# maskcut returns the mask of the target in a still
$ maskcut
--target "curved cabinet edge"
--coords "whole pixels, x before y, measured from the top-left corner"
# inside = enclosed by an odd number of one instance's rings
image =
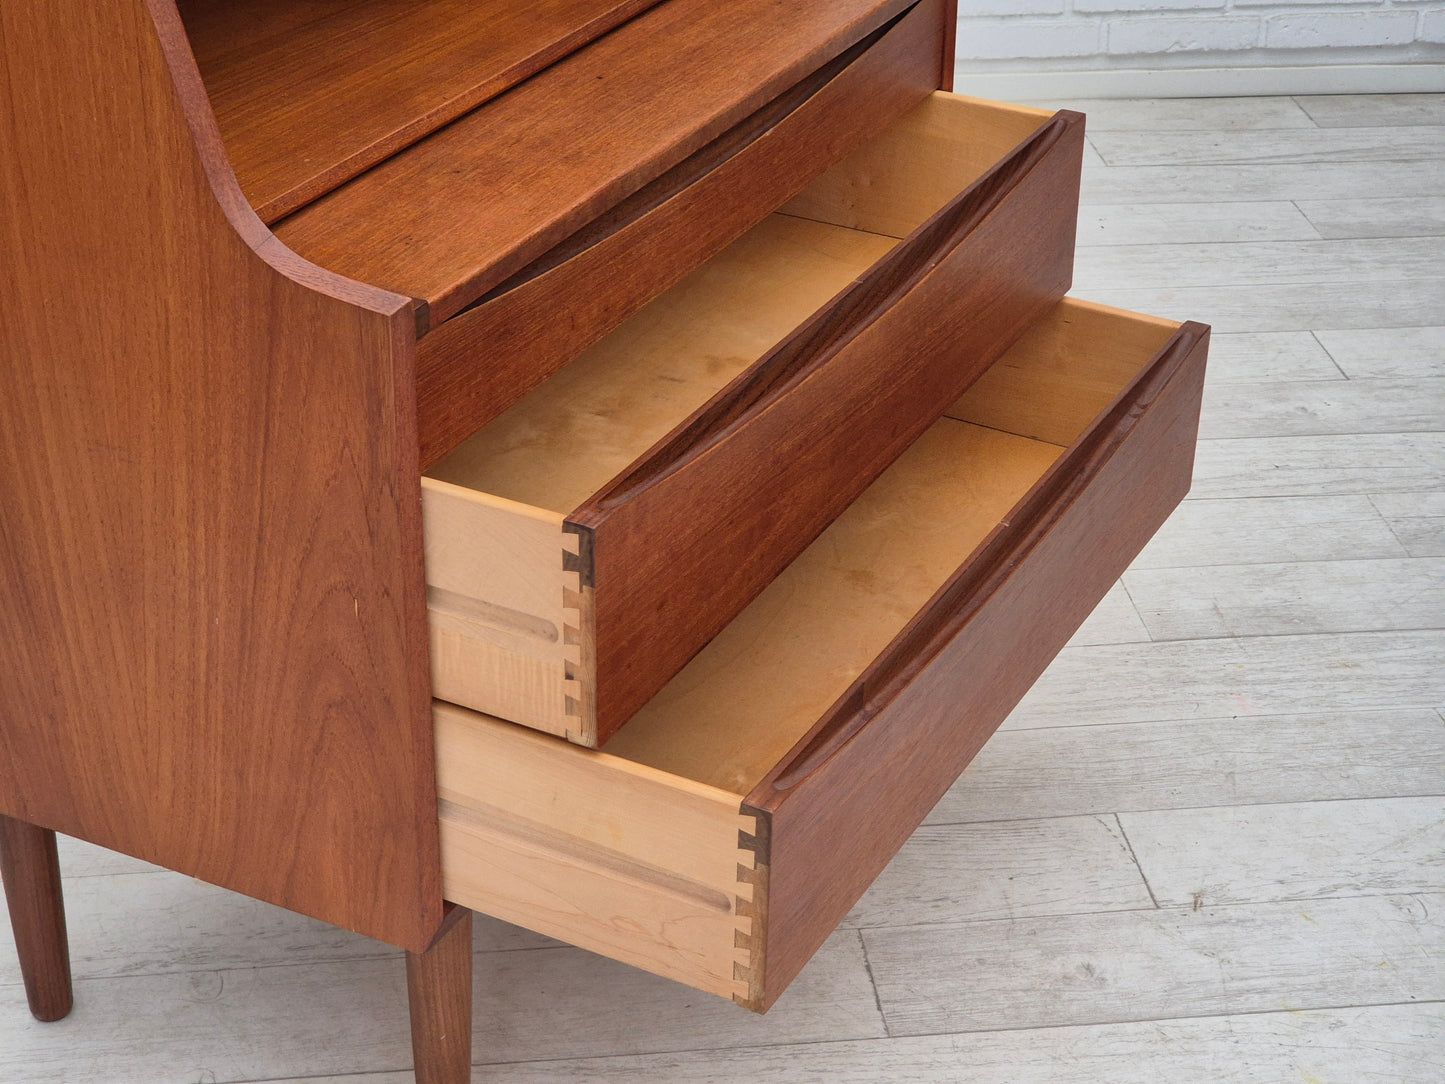
[[[426,946],[442,918],[414,397],[415,338],[409,300],[316,269],[279,244],[246,204],[228,164],[173,0],[119,0],[105,5],[12,5],[0,16],[12,110],[5,122],[12,152],[0,164],[0,206],[8,217],[6,315],[0,326],[0,424],[12,451],[0,476],[0,671],[0,811],[412,950]]]

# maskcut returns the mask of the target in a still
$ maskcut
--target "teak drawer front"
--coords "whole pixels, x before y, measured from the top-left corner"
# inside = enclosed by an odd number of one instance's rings
[[[1071,275],[1083,118],[995,105],[937,93],[613,333],[463,445],[425,479],[429,582],[432,589],[434,691],[440,698],[595,746],[606,740],[728,622],[1066,290]]]
[[[603,754],[441,702],[436,709],[445,893],[448,899],[763,1010],[771,1006],[1189,489],[1209,331],[1067,300],[1046,316],[640,713]]]
[[[940,0],[925,0],[753,115],[484,296],[471,307],[429,330],[418,344],[418,404],[422,469],[432,465],[531,389],[797,193],[845,155],[907,112],[938,85]]]

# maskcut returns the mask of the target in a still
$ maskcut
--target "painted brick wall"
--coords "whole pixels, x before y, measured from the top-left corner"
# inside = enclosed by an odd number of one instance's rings
[[[977,73],[1000,72],[1092,71],[1125,68],[1253,67],[1439,61],[1445,58],[1445,2],[1416,0],[959,0],[960,24],[958,51],[960,66]]]

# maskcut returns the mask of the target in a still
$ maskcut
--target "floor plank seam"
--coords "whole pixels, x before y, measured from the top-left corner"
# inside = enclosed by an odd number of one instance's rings
[[[1445,626],[1437,625],[1406,627],[1370,627],[1350,629],[1336,629],[1320,632],[1301,632],[1291,631],[1269,632],[1251,632],[1247,634],[1222,636],[1214,635],[1195,637],[1184,636],[1151,638],[1147,643],[1151,645],[1158,645],[1215,641],[1234,641],[1265,640],[1311,636],[1352,636],[1376,634],[1413,634],[1439,632],[1445,631]],[[1077,646],[1076,651],[1086,647],[1121,647],[1135,645],[1140,641],[1124,641],[1116,644],[1103,643]]]
[[[885,1035],[890,1038],[892,1034],[887,1014],[884,1008],[861,928],[857,928],[856,933],[865,971],[874,996],[874,1000]]]
[[[1035,823],[1045,823],[1052,820],[1062,820],[1113,815],[1165,813],[1234,809],[1266,808],[1276,806],[1385,801],[1416,798],[1445,798],[1445,784],[1438,789],[1419,791],[1414,790],[1379,794],[1357,795],[1341,798],[1302,798],[1273,801],[1244,802],[1234,801],[1201,805],[1133,807],[1120,807],[1110,810],[1089,810],[1043,817],[1011,817],[980,821],[967,820],[957,821],[926,821],[924,827],[954,827],[980,825]]]
[[[1111,814],[1119,831],[1132,862],[1137,870],[1152,903],[1156,910],[1162,909],[1160,903],[1139,860],[1117,811]]]
[[[1393,1001],[1329,1004],[1246,1010],[1152,1017],[1143,1016],[1043,1024],[1035,1023],[1014,1028],[992,1028],[977,1031],[961,1030],[931,1032],[925,1031],[899,1033],[893,1039],[920,1038],[930,1036],[976,1036],[1028,1031],[1046,1031],[1070,1028],[1089,1028],[1142,1023],[1166,1023],[1259,1016],[1297,1016],[1302,1013],[1437,1005],[1445,1003],[1445,999],[1430,998]]]
[[[1412,711],[1441,711],[1433,700],[1414,703],[1384,705],[1380,707],[1358,707],[1332,711],[1273,712],[1255,715],[1222,715],[1202,717],[1166,717],[1142,720],[1122,719],[1091,723],[1045,725],[1041,726],[1015,725],[1000,731],[1001,735],[1057,730],[1082,731],[1088,728],[1111,726],[1152,726],[1184,723],[1205,724],[1215,720],[1236,721],[1242,719],[1258,720],[1330,717],[1345,714],[1376,714]],[[1126,644],[1101,646],[1132,646]]]
[[[1196,907],[1195,902],[1161,904],[1156,907],[1124,907],[1113,909],[1017,916],[969,918],[855,927],[862,935],[880,931],[908,930],[913,931],[932,930],[941,931],[964,927],[1052,922],[1078,918],[1147,915],[1188,917],[1203,913],[1254,908],[1273,908],[1285,905],[1326,902],[1345,902],[1367,900],[1417,900],[1421,897],[1445,897],[1445,886],[1385,892],[1367,892],[1337,895],[1282,896],[1247,900],[1224,900],[1206,901],[1202,907]]]
[[[1308,225],[1321,240],[1327,239],[1316,223],[1312,220],[1307,212],[1300,205],[1300,201],[1296,199],[1288,201],[1303,218]]]
[[[1378,494],[1367,494],[1366,498],[1384,523],[1386,528],[1401,547],[1408,550],[1405,540],[1401,538],[1394,521],[1395,517],[1388,516],[1381,510],[1375,499]]]

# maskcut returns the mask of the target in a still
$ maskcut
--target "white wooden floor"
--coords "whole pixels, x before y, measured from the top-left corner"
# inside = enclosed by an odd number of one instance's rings
[[[1445,96],[1070,103],[1092,114],[1076,294],[1149,312],[1213,322],[1217,331],[1194,493],[768,1018],[483,918],[477,945],[476,1079],[506,1081],[734,1082],[1185,1081],[1445,1081],[1445,479]],[[0,945],[0,1082],[319,1081],[392,1084],[411,1079],[402,965],[394,952],[349,934],[76,843],[64,847],[78,1006],[66,1022],[42,1026],[29,1019],[12,954]]]

